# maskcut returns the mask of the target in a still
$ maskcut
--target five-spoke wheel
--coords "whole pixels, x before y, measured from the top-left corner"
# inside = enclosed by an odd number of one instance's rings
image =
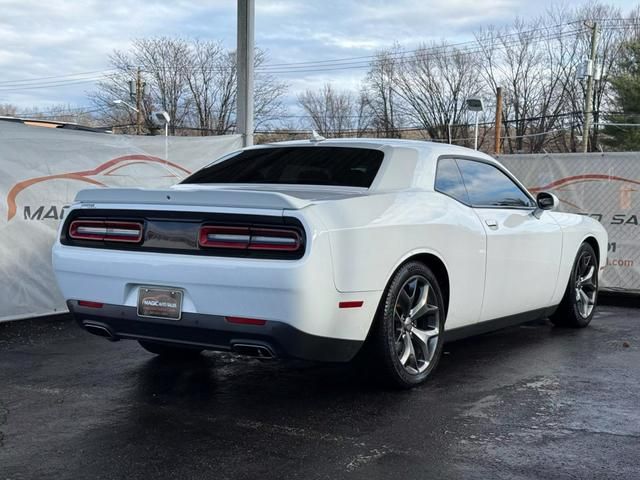
[[[598,271],[599,265],[598,258],[592,246],[584,242],[577,253],[568,286],[564,296],[557,310],[550,318],[553,323],[559,326],[578,327],[586,327],[592,319],[597,301],[598,287]]]
[[[402,366],[411,374],[418,374],[424,372],[433,358],[438,344],[440,308],[437,304],[433,288],[427,279],[421,275],[414,275],[405,281],[404,285],[400,289],[397,295],[394,310],[394,323],[397,355]]]
[[[596,257],[590,252],[586,251],[582,251],[577,261],[575,284],[575,295],[577,308],[580,315],[584,318],[588,318],[591,314],[595,306],[597,293],[597,277],[596,273],[598,266]]]
[[[441,354],[444,324],[446,309],[440,285],[432,270],[422,263],[415,261],[411,261],[398,268],[386,289],[369,337],[365,346],[368,360],[375,363],[387,383],[406,388],[421,384],[435,367]]]

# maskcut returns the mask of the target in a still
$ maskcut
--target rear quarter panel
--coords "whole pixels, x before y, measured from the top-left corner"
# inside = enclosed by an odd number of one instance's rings
[[[329,233],[335,285],[340,292],[377,291],[381,294],[396,269],[410,257],[424,253],[435,255],[443,262],[448,272],[450,284],[450,297],[447,327],[452,328],[477,321],[482,303],[486,249],[484,230],[479,220],[472,210],[439,193],[420,191],[407,191],[399,193],[380,194],[315,205],[311,207],[318,212]]]

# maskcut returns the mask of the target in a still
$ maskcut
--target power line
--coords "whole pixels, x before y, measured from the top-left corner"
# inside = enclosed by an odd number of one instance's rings
[[[332,63],[344,61],[360,60],[365,59],[375,59],[379,56],[376,54],[372,55],[355,57],[348,57],[340,59],[302,62],[295,62],[275,64],[269,64],[268,67],[274,67],[312,64],[319,64],[328,62]],[[435,51],[442,49],[461,47],[467,45],[473,45],[478,43],[477,39],[446,45],[438,45],[426,48],[428,49],[419,48],[412,50],[399,52],[402,54],[409,54],[427,50],[431,50]],[[503,38],[514,36],[519,36],[540,31],[547,31],[551,29],[580,23],[580,21],[574,21],[546,27],[540,27],[526,31],[514,32],[502,35]],[[395,55],[395,52],[390,52],[390,55]]]
[[[401,50],[388,54],[387,57],[401,64],[413,63],[439,52],[446,58],[459,55],[469,55],[482,53],[485,48],[480,40],[469,41],[460,44],[440,45],[410,50]],[[367,60],[346,61],[351,59],[342,59],[334,61],[327,60],[311,62],[303,62],[306,64],[288,68],[275,66],[270,64],[256,68],[256,73],[277,74],[315,72],[358,69],[371,67],[371,62]],[[524,39],[520,38],[507,39],[517,34],[504,35],[497,34],[493,39],[496,43],[491,47],[495,50],[503,50],[524,43],[534,44],[543,41],[556,40],[574,36],[585,31],[583,27],[577,29]],[[226,71],[229,67],[220,66],[210,67],[199,65],[190,67],[194,70],[217,71]],[[153,70],[146,69],[148,73],[174,70],[173,67]],[[376,60],[377,55],[362,57]],[[465,48],[459,48],[455,45],[469,45]],[[521,32],[517,35],[521,37],[526,32]]]
[[[364,56],[312,61],[269,64],[256,68],[257,74],[300,74],[362,69],[371,67],[371,62],[378,58],[378,54]],[[7,92],[51,88],[58,88],[107,80],[109,73],[118,73],[116,69],[109,69],[16,80],[0,81],[0,92]],[[493,51],[505,50],[523,43],[533,44],[543,41],[552,41],[580,34],[586,31],[584,27],[567,30],[558,30],[559,28],[574,26],[581,21],[574,21],[561,24],[508,33],[495,33],[491,47]],[[456,55],[472,55],[481,53],[488,47],[483,43],[486,39],[477,39],[446,45],[437,45],[409,50],[399,50],[385,53],[385,57],[396,61],[400,64],[410,64],[415,63],[435,53],[448,57]],[[636,19],[611,18],[603,20],[603,29],[615,31],[624,29],[630,26],[640,27],[640,22]],[[234,66],[222,66],[208,67],[200,65],[192,67],[193,69],[226,72]],[[147,73],[158,73],[168,69],[147,70]],[[82,77],[100,72],[101,76]]]
[[[344,70],[366,68],[370,67],[370,61],[377,59],[378,54],[355,57],[348,57],[339,59],[269,64],[256,68],[256,73],[271,73],[278,74]],[[112,69],[81,72],[51,76],[18,80],[8,80],[0,82],[0,91],[14,91],[20,89],[49,88],[97,81],[101,78],[73,78],[99,73],[104,76],[110,72],[116,73],[117,69]],[[449,55],[480,53],[483,49],[481,41],[475,38],[474,40],[445,45],[437,45],[409,50],[400,50],[386,53],[386,58],[401,59],[405,62],[415,61],[419,58],[440,52],[450,50]],[[554,40],[580,33],[585,29],[580,28],[569,31],[550,32],[554,29],[577,24],[578,20],[557,25],[509,33],[498,33],[495,38],[501,43],[493,48],[506,48],[516,45],[521,42],[522,37],[530,34],[543,33],[539,37],[525,40],[530,41]],[[204,67],[211,71],[227,71],[234,66]],[[57,82],[36,83],[50,79],[70,79]],[[161,71],[166,69],[148,70],[147,73]],[[200,65],[191,68],[201,70],[204,66]],[[407,55],[413,55],[414,58],[402,58]],[[135,66],[129,66],[133,70]]]
[[[43,83],[37,85],[33,85],[10,87],[0,87],[0,92],[5,92],[18,91],[38,89],[49,88],[53,88],[64,87],[74,85],[90,83],[95,83],[105,79],[102,77],[96,77],[89,79],[75,80]]]
[[[101,74],[105,74],[110,71],[115,71],[115,69],[109,69],[105,70],[99,70],[83,72],[72,73],[56,75],[52,76],[40,77],[35,77],[24,79],[19,79],[0,81],[0,85],[15,84],[35,82],[39,82],[43,80],[58,79],[62,78],[75,77],[83,77],[89,75]]]

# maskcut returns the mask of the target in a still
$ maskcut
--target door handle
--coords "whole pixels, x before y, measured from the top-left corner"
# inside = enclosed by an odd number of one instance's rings
[[[491,228],[497,228],[498,226],[498,224],[496,220],[492,219],[486,219],[485,221],[486,225],[490,227]]]

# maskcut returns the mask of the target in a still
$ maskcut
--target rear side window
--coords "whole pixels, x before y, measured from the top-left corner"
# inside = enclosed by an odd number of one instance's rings
[[[369,188],[377,174],[384,156],[383,152],[377,150],[358,148],[310,146],[312,147],[288,147],[259,149],[244,151],[223,161],[212,164],[198,171],[183,181],[182,184],[225,183],[285,184],[326,185]]]
[[[438,161],[436,174],[435,187],[436,190],[453,198],[465,204],[469,204],[469,199],[461,174],[454,158],[443,158]]]
[[[533,206],[532,200],[526,195],[524,191],[505,174],[501,170],[490,164],[477,161],[462,159],[458,159],[457,163],[463,178],[464,182],[469,198],[469,203],[475,207],[481,207],[486,206],[529,207]]]

